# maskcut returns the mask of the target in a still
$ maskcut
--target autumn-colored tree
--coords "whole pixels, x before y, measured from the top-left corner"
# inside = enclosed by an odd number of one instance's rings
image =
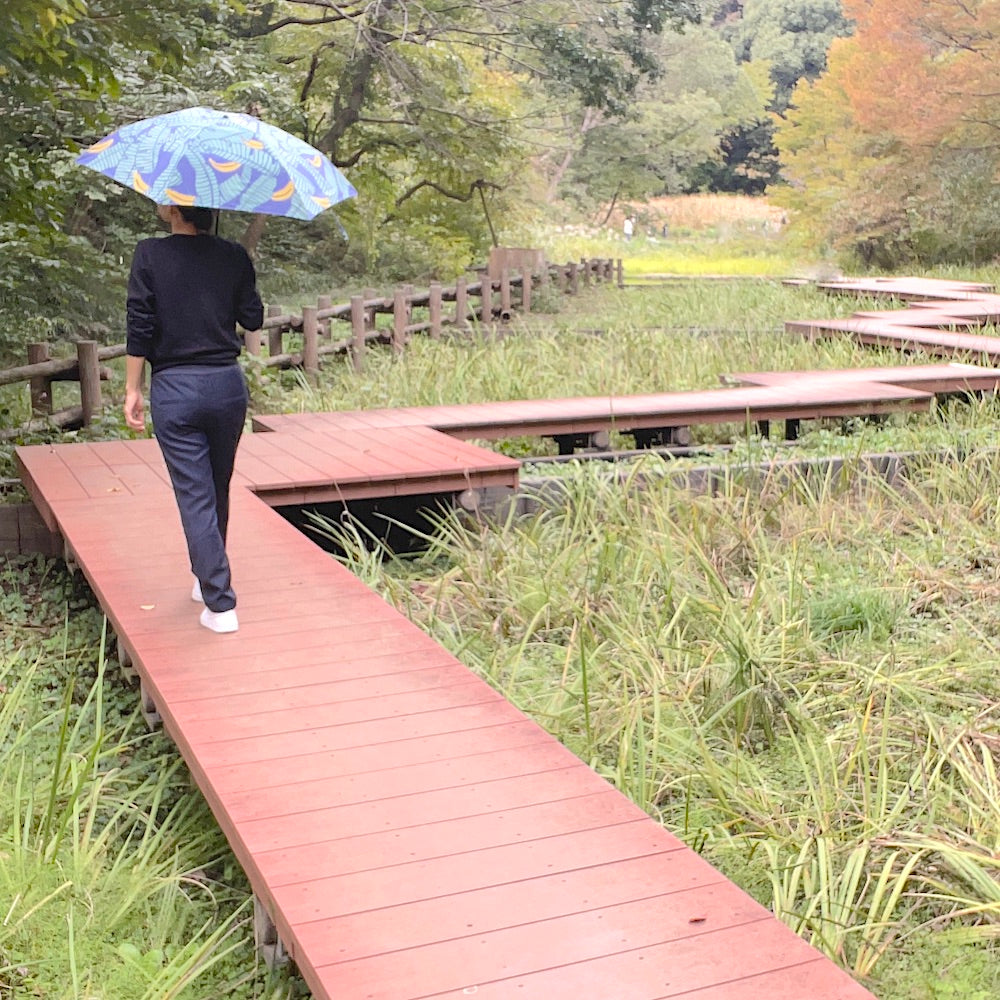
[[[844,0],[844,12],[855,21],[854,34],[831,45],[827,71],[814,87],[798,87],[787,122],[778,131],[791,189],[785,199],[834,249],[851,251],[865,262],[890,267],[906,262],[969,258],[998,252],[1000,236],[990,180],[1000,166],[1000,110],[996,103],[995,67],[1000,51],[1000,3],[994,0]]]

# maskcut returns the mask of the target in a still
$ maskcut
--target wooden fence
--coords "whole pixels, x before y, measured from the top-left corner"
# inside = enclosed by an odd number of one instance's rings
[[[349,353],[356,371],[363,370],[366,347],[372,343],[386,344],[399,353],[414,333],[439,338],[446,327],[461,331],[498,320],[505,323],[513,316],[515,301],[521,313],[531,313],[534,291],[552,289],[571,296],[590,284],[623,283],[622,260],[601,259],[523,268],[517,274],[505,269],[493,278],[483,269],[478,280],[458,279],[452,287],[433,282],[427,291],[414,291],[412,286],[399,286],[391,297],[378,297],[372,289],[336,306],[328,295],[320,297],[316,305],[303,307],[299,313],[288,313],[279,306],[269,306],[261,330],[243,332],[245,349],[262,367],[302,368],[308,377],[315,377],[325,356]],[[52,427],[68,428],[89,425],[103,407],[101,382],[111,379],[111,371],[101,363],[126,355],[125,344],[101,347],[94,341],[78,341],[75,358],[50,359],[48,344],[29,344],[27,364],[0,372],[0,386],[28,382],[33,418],[18,428],[0,430],[0,442]],[[80,404],[54,411],[52,386],[57,381],[74,381],[80,384]],[[379,324],[378,315],[391,315],[391,322]],[[338,336],[337,323],[344,325],[345,336]]]

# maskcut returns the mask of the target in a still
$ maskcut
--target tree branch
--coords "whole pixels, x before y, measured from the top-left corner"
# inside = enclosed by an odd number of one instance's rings
[[[397,208],[423,188],[430,187],[449,199],[464,202],[471,200],[477,191],[481,192],[487,188],[498,191],[503,189],[498,185],[481,178],[470,183],[467,194],[450,190],[435,182],[425,179],[412,186],[397,198],[395,204]]]

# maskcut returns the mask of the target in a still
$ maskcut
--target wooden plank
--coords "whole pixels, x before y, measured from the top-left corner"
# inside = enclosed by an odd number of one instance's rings
[[[770,385],[793,384],[805,380],[835,383],[875,381],[905,387],[916,387],[928,392],[945,393],[967,390],[972,391],[992,390],[1000,385],[1000,369],[989,368],[968,364],[951,363],[945,364],[919,365],[852,369],[771,371],[767,372],[739,372],[720,376],[723,380],[749,385]]]
[[[547,878],[564,874],[568,860],[578,861],[577,871],[586,872],[598,865],[612,865],[624,859],[641,858],[680,848],[638,838],[637,829],[649,830],[648,818],[609,787],[592,794],[526,805],[503,812],[426,822],[417,827],[342,837],[255,854],[254,860],[270,890],[277,893],[282,885],[293,886],[319,878],[339,879],[348,876],[363,876],[359,891],[383,884],[394,868],[401,877],[409,872],[399,865],[420,866],[471,852],[482,862],[490,860],[484,851],[505,848],[532,856],[542,847],[547,852],[555,841],[566,854],[562,865],[550,866],[537,877]],[[409,899],[400,898],[399,892],[407,892],[409,884],[397,881],[397,893],[372,898],[372,907],[356,902],[319,920],[332,923],[367,912],[405,907],[424,911],[425,896],[418,890]],[[465,919],[478,919],[474,910]],[[470,893],[476,888],[467,886],[461,891]],[[312,924],[312,918],[299,923]],[[616,845],[612,853],[607,845]]]
[[[235,822],[254,820],[282,820],[308,812],[318,801],[334,807],[384,800],[469,787],[478,783],[557,772],[570,763],[579,764],[566,749],[556,743],[548,741],[539,744],[465,756],[446,763],[437,762],[392,767],[387,760],[381,769],[358,774],[342,775],[335,761],[330,760],[328,773],[302,780],[297,773],[289,772],[289,780],[279,786],[242,790],[227,797],[227,810]]]
[[[271,880],[275,898],[290,925],[397,906],[575,871],[582,871],[641,857],[651,858],[669,851],[678,851],[685,865],[698,857],[692,853],[685,857],[683,845],[665,831],[641,820],[602,826],[531,840],[528,845],[512,842],[493,847],[471,849],[414,862],[361,869],[322,878],[308,878],[278,886]],[[413,843],[417,852],[423,852],[448,822],[403,828],[398,839]],[[585,813],[594,811],[594,798],[565,796],[567,804],[577,803]],[[343,866],[354,866],[348,853]],[[504,813],[497,813],[495,822],[501,822]],[[342,845],[348,851],[356,840]],[[554,805],[551,801],[534,805]],[[372,836],[383,836],[374,830]]]
[[[729,987],[728,1000],[744,1000],[749,996],[742,984],[743,980],[780,968],[796,978],[801,996],[813,1000],[822,995],[813,991],[809,976],[816,958],[804,942],[776,932],[776,921],[762,920],[567,965],[553,964],[543,971],[510,975],[487,982],[468,981],[461,989],[431,987],[433,992],[398,994],[396,1000],[461,997],[474,994],[480,1000],[578,1000],[582,997],[619,997],[626,983],[628,1000],[653,1000],[697,994],[696,990]],[[827,995],[843,1000],[872,997],[868,991],[842,973],[826,977],[836,992]],[[320,970],[320,982],[329,990],[339,981],[335,966]],[[805,979],[795,975],[796,970],[809,966]],[[422,982],[417,988],[427,990]]]
[[[706,865],[703,869],[688,868],[686,851],[674,850],[606,863],[599,879],[592,868],[556,872],[529,879],[472,890],[462,895],[459,906],[452,896],[436,897],[383,909],[369,910],[304,923],[298,932],[304,951],[320,960],[335,950],[333,962],[350,962],[384,953],[384,936],[389,929],[394,946],[404,950],[456,940],[525,923],[542,921],[582,912],[593,911],[665,893],[685,894],[704,887],[724,884],[718,873]]]
[[[292,775],[296,781],[305,782],[329,776],[332,768],[339,777],[359,776],[384,771],[386,767],[385,745],[376,743],[353,748],[349,757],[336,758],[323,750],[287,758],[281,768],[262,768],[255,762],[213,768],[212,782],[220,792],[234,795],[260,788],[283,787]],[[451,762],[476,753],[499,753],[509,749],[550,743],[551,737],[527,718],[518,722],[454,733],[447,733],[407,740],[393,740],[393,750],[398,759],[405,759],[411,767],[433,762],[448,770]]]
[[[507,919],[522,919],[525,923],[362,959],[334,962],[320,969],[334,974],[338,988],[348,995],[362,994],[373,1000],[402,1000],[465,990],[482,983],[548,972],[555,962],[567,967],[666,944],[677,944],[676,954],[704,954],[714,949],[713,935],[731,932],[733,941],[741,941],[743,932],[759,923],[769,924],[769,913],[730,884],[720,883],[682,892],[670,893],[538,921],[519,905],[507,911]],[[726,963],[716,962],[715,976],[732,975]],[[327,956],[336,959],[336,942],[329,942]],[[324,954],[310,950],[310,961],[322,961]]]

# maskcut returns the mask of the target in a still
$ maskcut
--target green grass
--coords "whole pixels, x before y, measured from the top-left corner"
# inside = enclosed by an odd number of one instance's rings
[[[905,487],[843,478],[815,487],[787,485],[760,493],[735,486],[720,498],[692,497],[653,477],[641,490],[613,482],[597,467],[577,464],[564,503],[525,518],[474,526],[446,517],[426,556],[381,564],[359,545],[350,548],[349,563],[415,621],[643,807],[688,841],[806,938],[867,983],[884,999],[959,995],[942,991],[960,981],[972,996],[988,995],[999,974],[993,943],[1000,933],[996,853],[1000,840],[997,644],[1000,573],[997,505],[982,498],[1000,496],[1000,473],[985,454],[962,465],[928,461]],[[918,940],[933,953],[971,957],[975,971],[941,981],[915,963],[905,975],[902,956]]]
[[[0,996],[122,1000],[162,1000],[166,998],[288,998],[297,987],[285,976],[272,976],[259,965],[253,949],[251,908],[246,880],[170,740],[148,732],[138,712],[138,693],[125,685],[107,657],[109,637],[90,592],[60,566],[40,559],[8,558],[0,562],[3,620],[0,648]]]
[[[679,465],[646,458],[623,487],[601,467],[566,465],[566,503],[502,524],[443,522],[426,556],[383,563],[360,534],[346,538],[351,568],[638,803],[887,1000],[994,996],[997,982],[1000,721],[996,718],[1000,580],[1000,477],[991,451],[1000,417],[995,399],[879,421],[809,425],[802,443],[786,452],[734,425],[697,430],[699,443],[733,445],[725,459],[736,469],[719,498],[685,495],[667,477]],[[108,666],[103,622],[89,593],[53,562],[8,559],[2,568],[0,828],[0,898],[11,900],[0,925],[0,989],[40,997],[291,996],[300,986],[254,966],[244,879],[170,744],[137,725],[136,696]],[[783,334],[785,319],[842,315],[867,305],[765,280],[592,289],[515,323],[510,336],[412,341],[401,358],[373,348],[359,377],[343,361],[326,365],[318,385],[248,365],[257,412],[691,389],[716,386],[725,371],[922,363],[926,358],[862,350],[842,339],[811,343]],[[829,475],[800,480],[743,475],[742,468],[770,457],[846,455],[849,469],[866,451],[929,450],[905,488]],[[635,272],[670,272],[664,248],[632,242]],[[601,245],[566,233],[562,258],[599,255]],[[97,426],[73,439],[125,434],[115,406]],[[716,273],[724,241],[700,250],[705,273]],[[512,454],[538,454],[536,441],[503,442]]]

